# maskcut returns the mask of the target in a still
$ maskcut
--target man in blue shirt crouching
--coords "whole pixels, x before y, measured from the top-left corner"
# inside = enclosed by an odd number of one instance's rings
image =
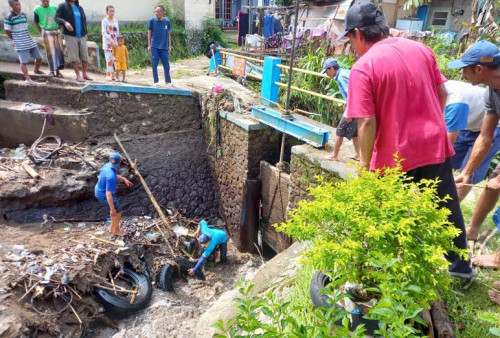
[[[126,235],[124,231],[120,229],[120,222],[122,214],[122,209],[115,195],[117,188],[117,180],[121,180],[123,182],[129,187],[134,184],[122,176],[117,174],[117,168],[119,167],[121,160],[121,155],[116,152],[110,155],[109,162],[102,167],[100,171],[98,181],[94,188],[95,196],[100,203],[110,208],[111,223],[109,232],[114,235],[121,236]]]
[[[190,276],[193,276],[195,273],[201,266],[206,258],[208,258],[212,252],[216,249],[216,247],[220,246],[220,262],[224,263],[227,259],[227,240],[228,240],[226,232],[220,229],[214,228],[209,227],[207,222],[204,220],[200,220],[197,231],[195,233],[195,237],[197,237],[200,244],[205,247],[205,249],[202,255],[193,269],[189,269],[188,272]]]

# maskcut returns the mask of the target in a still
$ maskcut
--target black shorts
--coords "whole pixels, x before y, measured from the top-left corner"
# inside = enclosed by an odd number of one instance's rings
[[[358,137],[357,126],[357,120],[353,118],[351,122],[346,122],[346,118],[343,116],[340,121],[338,125],[336,130],[336,134],[337,136],[346,138],[350,140],[354,137]]]

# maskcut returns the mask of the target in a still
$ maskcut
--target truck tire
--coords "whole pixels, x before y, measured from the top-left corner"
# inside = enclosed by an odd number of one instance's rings
[[[137,289],[138,291],[132,304],[131,305],[132,295],[128,294],[118,293],[117,295],[112,291],[97,288],[95,291],[96,298],[103,306],[107,315],[113,318],[122,318],[134,312],[144,308],[148,305],[151,299],[153,289],[150,278],[143,274],[138,273],[132,269],[126,267],[123,269],[122,280],[127,284],[127,288],[132,290]]]

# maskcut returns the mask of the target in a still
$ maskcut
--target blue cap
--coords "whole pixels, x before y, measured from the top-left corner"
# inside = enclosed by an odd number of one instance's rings
[[[211,236],[207,234],[201,234],[198,239],[199,243],[203,244],[209,242],[211,240]]]
[[[112,161],[110,160],[114,160],[114,163],[112,163],[112,167],[114,168],[118,168],[120,164],[121,159],[121,155],[117,152],[115,152],[111,154],[109,158],[110,162]]]
[[[500,64],[500,50],[496,45],[489,41],[481,40],[472,45],[462,56],[461,58],[452,61],[447,64],[450,69],[456,69],[461,68],[472,65],[479,65],[492,66]]]
[[[323,74],[325,73],[328,68],[333,67],[336,69],[339,69],[339,66],[337,60],[333,58],[328,58],[330,59],[326,59],[323,64],[323,68],[321,72]]]

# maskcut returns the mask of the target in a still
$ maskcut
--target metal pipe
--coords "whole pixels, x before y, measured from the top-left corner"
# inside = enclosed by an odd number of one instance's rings
[[[292,86],[279,82],[275,82],[275,84],[281,87],[286,87],[305,93],[328,100],[332,101],[339,104],[343,104],[347,103],[344,100],[338,99],[325,95],[317,93],[294,86]]]
[[[289,70],[289,75],[287,93],[285,109],[287,115],[289,113],[290,95],[292,79],[293,70],[293,66],[295,54],[295,49],[297,32],[298,20],[299,10],[300,0],[296,0],[294,26],[292,45],[291,56]]]
[[[289,116],[291,83],[292,81],[293,67],[295,52],[295,48],[297,32],[299,9],[300,0],[296,0],[293,37],[292,44],[291,56],[289,70],[289,75],[287,93],[285,110],[285,114]],[[283,163],[285,147],[286,139],[286,134],[282,132],[282,139],[280,153],[280,157],[278,165],[278,169],[281,170],[284,168],[284,161]]]
[[[299,68],[294,68],[294,71],[297,72],[303,73],[316,76],[325,78],[329,78],[328,75],[317,72]],[[278,64],[277,66],[282,69],[286,71],[289,71],[289,67],[286,67],[288,66],[282,64]]]

